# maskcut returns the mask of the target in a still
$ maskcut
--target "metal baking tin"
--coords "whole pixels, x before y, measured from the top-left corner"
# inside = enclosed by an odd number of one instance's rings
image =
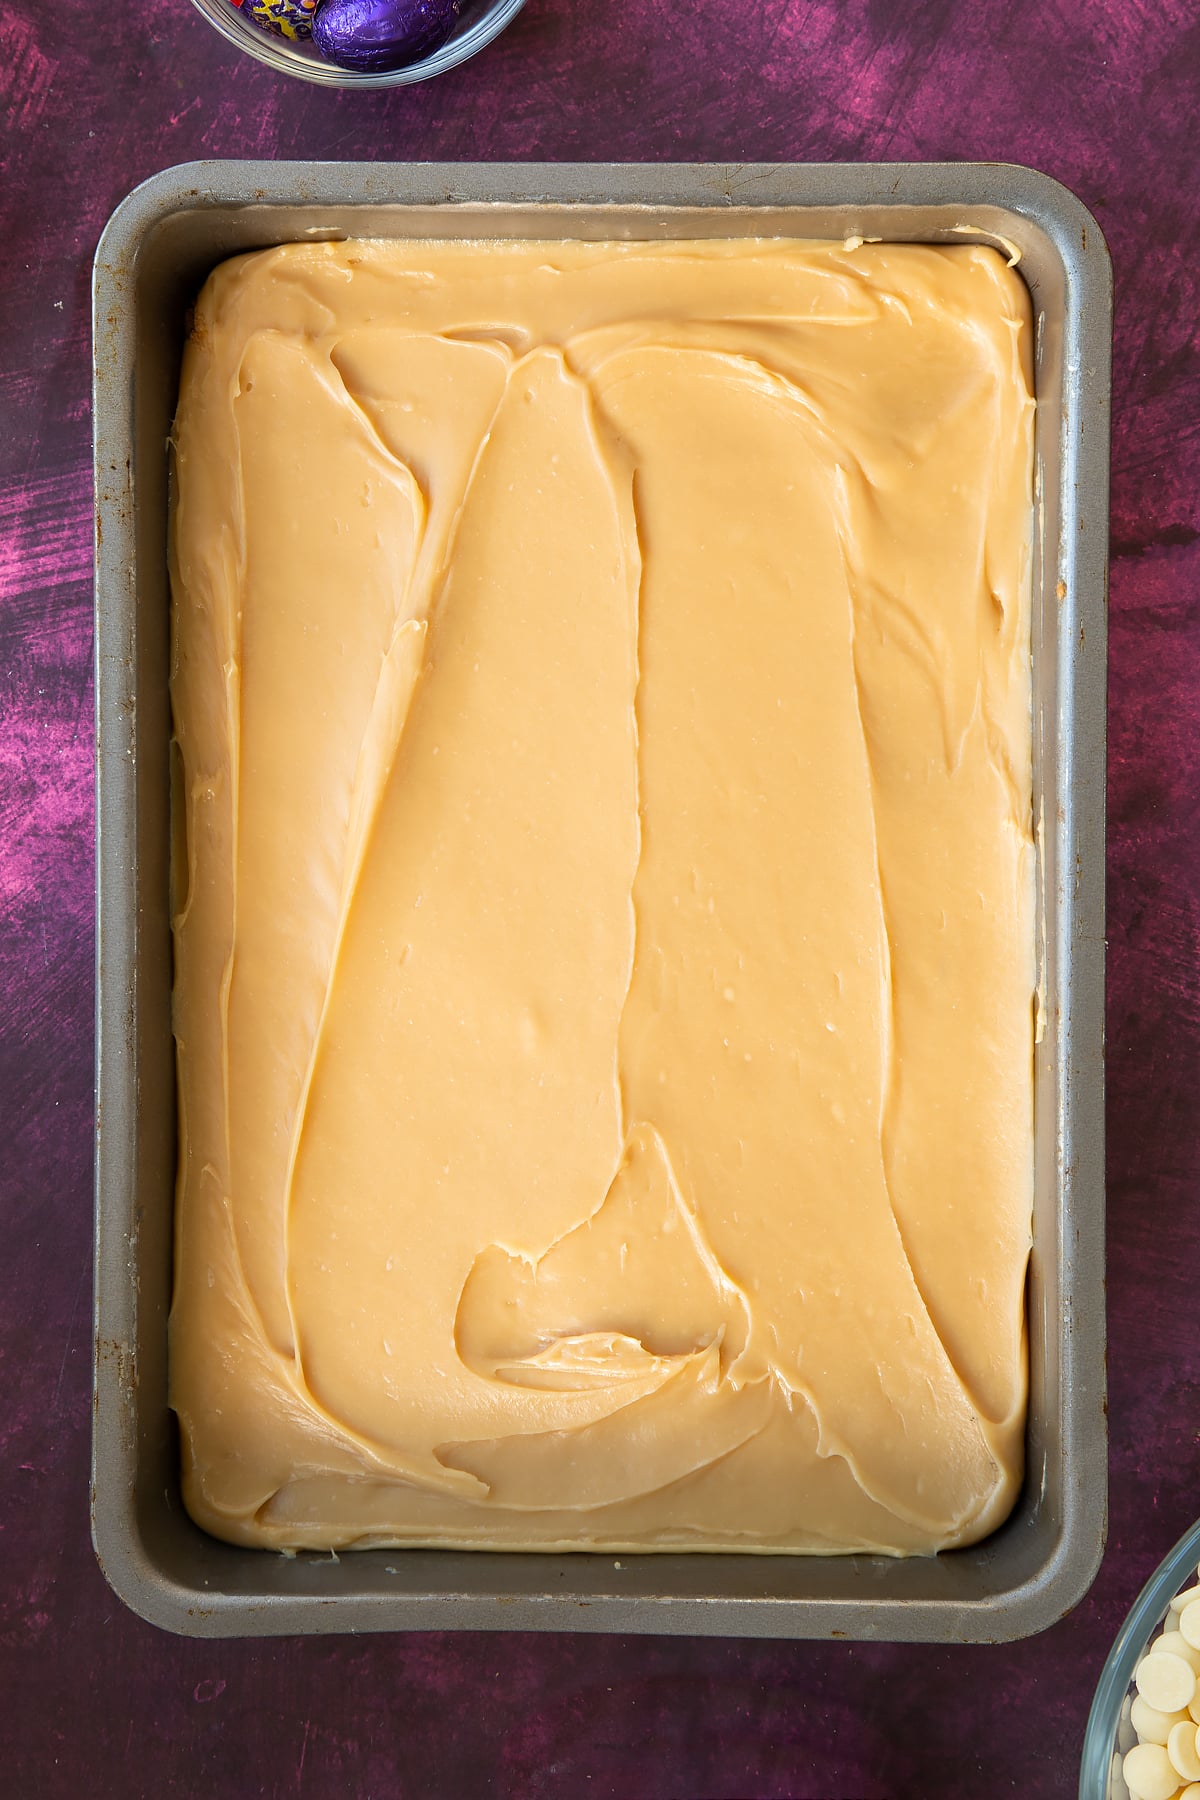
[[[154,176],[116,209],[97,251],[94,282],[98,776],[98,932],[95,1373],[92,1516],[96,1553],[113,1588],[140,1615],[170,1630],[197,1635],[457,1628],[950,1641],[1017,1639],[1051,1625],[1084,1595],[1100,1562],[1106,1523],[1103,1080],[1106,597],[1111,275],[1102,233],[1079,201],[1048,177],[1011,165],[422,165],[218,162],[184,165]],[[176,1426],[167,1404],[166,1361],[176,1149],[168,885],[170,814],[166,456],[188,308],[212,266],[234,253],[291,240],[349,236],[650,238],[759,235],[950,242],[983,240],[1015,254],[1035,300],[1039,533],[1034,602],[1035,802],[1041,830],[1044,1031],[1037,1051],[1035,1241],[1027,1290],[1031,1385],[1025,1486],[1011,1519],[982,1544],[927,1559],[690,1554],[606,1555],[390,1550],[294,1557],[227,1546],[195,1528],[181,1507]]]

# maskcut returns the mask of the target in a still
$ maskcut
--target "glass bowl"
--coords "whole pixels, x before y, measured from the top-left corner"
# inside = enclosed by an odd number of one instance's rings
[[[1163,1623],[1177,1594],[1197,1584],[1200,1555],[1200,1522],[1196,1523],[1176,1544],[1149,1579],[1131,1609],[1111,1649],[1098,1682],[1085,1733],[1079,1785],[1079,1800],[1129,1800],[1129,1791],[1120,1768],[1124,1756],[1138,1740],[1129,1714],[1136,1692],[1132,1678],[1149,1642]],[[1188,1785],[1182,1776],[1178,1784],[1180,1790]]]
[[[387,71],[365,72],[343,68],[320,57],[309,41],[289,41],[258,28],[227,0],[192,0],[193,5],[229,42],[276,71],[324,86],[369,89],[411,84],[441,74],[476,55],[503,31],[524,5],[524,0],[463,0],[462,15],[450,38],[435,52],[403,68]]]

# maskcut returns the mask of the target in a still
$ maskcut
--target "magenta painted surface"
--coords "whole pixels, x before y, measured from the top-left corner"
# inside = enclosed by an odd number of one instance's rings
[[[1145,1575],[1200,1508],[1200,15],[1183,0],[536,0],[482,59],[426,87],[355,98],[293,84],[238,56],[181,0],[0,0],[0,1013],[0,1790],[20,1796],[357,1797],[824,1797],[916,1800],[1009,1794],[1043,1800],[1072,1793],[1087,1705],[1108,1641]],[[105,1588],[88,1544],[92,952],[92,784],[88,265],[105,217],[132,185],[162,166],[196,156],[361,158],[995,158],[1030,162],[1069,183],[1098,214],[1115,256],[1118,304],[1113,501],[1109,1175],[1112,1519],[1108,1554],[1093,1593],[1064,1623],[1024,1646],[947,1649],[475,1636],[205,1644],[166,1638],[127,1613]]]

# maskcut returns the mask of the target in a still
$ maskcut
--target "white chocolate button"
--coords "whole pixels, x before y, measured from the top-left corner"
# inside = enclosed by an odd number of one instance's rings
[[[1130,1722],[1140,1742],[1149,1742],[1166,1746],[1171,1729],[1176,1725],[1189,1719],[1187,1712],[1164,1713],[1153,1707],[1139,1694],[1133,1698],[1130,1714]],[[1200,1695],[1193,1703],[1200,1708]]]
[[[1168,1630],[1149,1647],[1151,1653],[1168,1652],[1179,1656],[1190,1665],[1195,1673],[1200,1674],[1200,1650],[1193,1644],[1178,1630]],[[1200,1614],[1196,1622],[1200,1625]]]
[[[1196,1693],[1196,1675],[1189,1663],[1182,1658],[1169,1652],[1154,1651],[1144,1658],[1135,1674],[1135,1682],[1139,1692],[1150,1705],[1163,1712],[1176,1712],[1187,1708]]]
[[[1142,1800],[1173,1800],[1179,1786],[1179,1776],[1166,1750],[1158,1744],[1139,1744],[1126,1754],[1123,1762],[1122,1771],[1127,1787]]]
[[[1200,1600],[1200,1585],[1194,1585],[1182,1591],[1171,1600],[1169,1609],[1172,1614],[1178,1615],[1189,1605],[1194,1602]]]
[[[1192,1602],[1180,1612],[1178,1619],[1178,1631],[1193,1648],[1200,1647],[1200,1599]]]
[[[1178,1800],[1200,1800],[1200,1783],[1193,1783],[1188,1785],[1185,1789],[1181,1790]]]
[[[1200,1754],[1197,1747],[1197,1727],[1189,1720],[1172,1727],[1166,1746],[1169,1758],[1181,1777],[1190,1782],[1200,1781]]]

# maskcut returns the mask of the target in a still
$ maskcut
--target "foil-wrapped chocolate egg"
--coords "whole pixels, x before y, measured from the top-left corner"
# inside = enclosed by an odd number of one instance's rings
[[[234,0],[246,16],[260,29],[293,41],[307,39],[312,35],[312,24],[319,0]]]
[[[312,25],[313,42],[321,55],[345,68],[368,72],[387,71],[407,66],[436,51],[450,35],[459,16],[459,0],[322,0]]]

